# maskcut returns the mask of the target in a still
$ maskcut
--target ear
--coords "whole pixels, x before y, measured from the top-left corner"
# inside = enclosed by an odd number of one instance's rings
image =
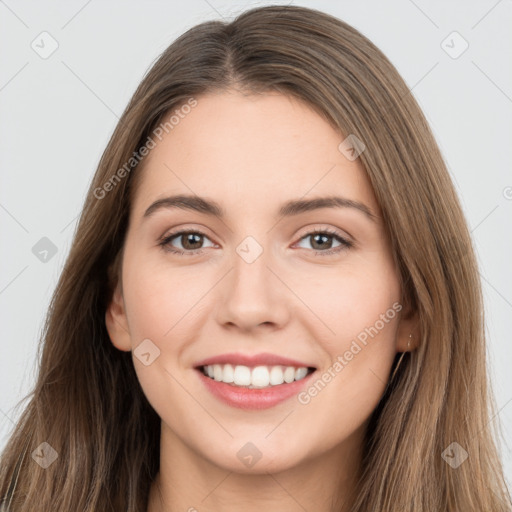
[[[126,310],[120,284],[118,282],[112,295],[112,299],[106,310],[105,319],[106,325],[111,341],[116,348],[123,351],[132,351],[132,345],[126,314]]]
[[[410,307],[405,307],[401,314],[397,331],[396,342],[396,346],[397,352],[406,352],[415,350],[419,345],[420,338],[419,323],[419,319],[417,311],[413,311]]]

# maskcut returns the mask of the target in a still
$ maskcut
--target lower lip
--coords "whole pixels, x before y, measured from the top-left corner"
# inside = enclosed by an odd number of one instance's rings
[[[207,388],[212,394],[223,402],[232,407],[251,410],[266,409],[277,405],[298,394],[307,383],[315,372],[312,372],[302,379],[288,384],[283,384],[260,389],[251,389],[242,387],[238,387],[222,382],[217,381],[205,375],[201,369],[196,369],[201,379]]]

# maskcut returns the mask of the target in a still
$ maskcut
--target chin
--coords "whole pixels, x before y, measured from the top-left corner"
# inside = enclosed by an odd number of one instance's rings
[[[293,452],[294,443],[290,443],[286,444],[276,438],[279,446],[274,446],[271,442],[263,440],[253,442],[244,440],[242,442],[238,440],[234,441],[232,447],[223,446],[219,446],[220,449],[214,453],[206,456],[215,466],[234,473],[255,475],[259,474],[276,473],[291,469],[299,465],[304,460],[305,454],[301,453]],[[281,448],[286,445],[288,448]],[[232,453],[232,457],[227,455]]]

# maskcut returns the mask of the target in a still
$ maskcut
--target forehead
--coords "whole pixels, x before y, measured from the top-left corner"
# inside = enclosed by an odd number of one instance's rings
[[[360,160],[349,160],[338,148],[345,136],[334,128],[308,105],[294,98],[277,93],[267,93],[263,95],[245,95],[235,92],[223,92],[197,97],[197,105],[178,117],[174,117],[175,124],[156,143],[144,162],[132,209],[140,215],[149,202],[166,195],[183,193],[214,197],[229,209],[229,204],[248,211],[252,209],[271,208],[272,203],[280,204],[284,201],[305,196],[338,195],[365,202],[374,212],[378,210],[370,184]]]

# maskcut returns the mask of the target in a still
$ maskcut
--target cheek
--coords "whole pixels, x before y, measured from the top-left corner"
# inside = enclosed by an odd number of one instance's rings
[[[330,360],[300,397],[299,401],[308,412],[307,414],[326,426],[324,431],[332,431],[334,437],[340,434],[339,429],[343,429],[345,435],[359,427],[371,414],[382,396],[389,378],[389,372],[396,351],[395,340],[401,306],[399,302],[400,290],[396,275],[387,267],[366,265],[364,271],[359,271],[355,267],[328,280],[322,280],[322,285],[308,291],[308,303],[323,323],[315,322],[316,341],[328,355]],[[331,435],[317,442],[332,443]]]
[[[174,340],[190,337],[194,324],[192,320],[201,309],[201,300],[206,292],[213,285],[208,285],[208,275],[203,272],[193,271],[191,267],[173,268],[168,264],[164,264],[160,261],[154,264],[148,260],[144,261],[135,259],[126,265],[126,276],[125,299],[128,317],[130,321],[130,329],[134,340],[141,338],[149,338],[161,341],[161,346],[169,346],[169,340],[173,339],[172,347],[176,347]]]
[[[200,328],[205,323],[199,320],[198,315],[202,315],[201,300],[207,290],[204,280],[197,278],[198,274],[184,268],[178,269],[160,263],[152,264],[149,260],[141,261],[134,258],[131,262],[127,261],[125,274],[126,284],[124,296],[132,340],[134,368],[146,398],[161,417],[178,429],[178,424],[174,425],[175,417],[186,417],[192,403],[189,396],[180,385],[183,380],[181,362],[189,340],[200,338]],[[142,340],[151,340],[150,350],[158,355],[148,366],[137,356],[141,351],[137,349]],[[177,415],[171,414],[171,410],[179,411]]]
[[[344,351],[350,342],[360,336],[364,340],[366,330],[377,325],[379,339],[389,338],[395,329],[388,329],[401,307],[392,306],[400,300],[400,289],[396,275],[389,266],[381,263],[365,261],[360,264],[341,266],[337,269],[330,268],[320,276],[304,280],[300,285],[298,280],[294,286],[317,320],[315,331],[318,342],[322,342],[329,353]]]

